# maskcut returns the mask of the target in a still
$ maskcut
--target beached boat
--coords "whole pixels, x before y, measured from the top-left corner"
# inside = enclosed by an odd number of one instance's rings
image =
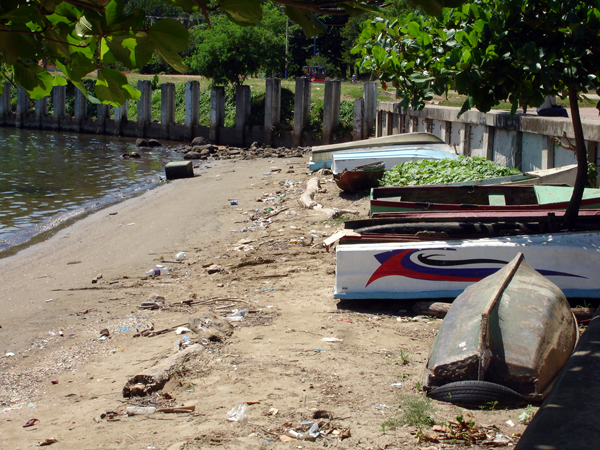
[[[541,185],[574,186],[577,172],[577,164],[574,164],[555,168],[530,171],[520,174],[484,179],[461,182],[449,183],[443,185],[460,186],[473,186],[496,185]]]
[[[536,234],[521,234],[503,237],[464,239],[443,239],[438,237],[432,241],[392,242],[381,239],[377,242],[357,241],[336,245],[336,271],[334,297],[340,299],[416,299],[455,298],[470,285],[497,271],[513,259],[518,252],[524,253],[530,265],[557,285],[568,298],[600,298],[600,278],[597,274],[597,268],[600,264],[600,231],[579,231]]]
[[[334,180],[339,188],[343,191],[353,193],[367,190],[379,186],[379,180],[383,177],[385,170],[385,162],[375,162],[369,164],[363,165],[350,170],[345,170],[340,174],[333,174]]]
[[[354,167],[376,161],[381,161],[375,155],[380,152],[396,152],[400,150],[409,151],[419,150],[442,151],[456,156],[456,152],[452,147],[436,136],[430,133],[417,132],[419,133],[408,133],[369,139],[328,145],[316,146],[312,148],[312,155],[309,164],[309,169],[314,171],[324,168],[332,168],[334,154],[337,155],[344,153],[359,152],[369,152],[373,154],[376,159],[372,161],[364,162],[356,162]],[[344,170],[341,167],[340,172]]]
[[[453,159],[458,159],[460,156],[452,152],[440,149],[428,148],[422,148],[409,145],[404,148],[400,146],[390,149],[384,149],[361,151],[352,151],[337,153],[333,154],[333,161],[331,167],[332,172],[334,176],[350,170],[354,170],[356,167],[377,162],[383,162],[386,170],[390,170],[396,165],[411,161],[428,160]]]
[[[337,242],[342,244],[351,243],[384,242],[411,242],[441,240],[449,240],[472,239],[548,233],[561,231],[561,219],[565,212],[561,210],[512,211],[494,212],[470,210],[462,212],[436,211],[387,213],[377,213],[366,219],[347,220],[344,224],[344,229],[337,233],[334,238],[328,238],[326,245],[330,246]],[[578,231],[600,231],[600,210],[581,210],[575,226]]]
[[[516,257],[500,270],[467,288],[452,304],[441,326],[433,343],[425,374],[424,386],[431,397],[462,406],[484,406],[495,401],[493,383],[501,388],[495,390],[503,394],[502,386],[517,393],[511,400],[519,401],[519,395],[527,402],[537,402],[543,399],[557,374],[573,352],[578,336],[577,326],[569,305],[563,293],[555,284],[535,270],[526,262],[523,253],[518,253]],[[492,396],[486,398],[486,389]]]
[[[546,209],[566,209],[574,188],[566,186],[525,185],[455,186],[433,186],[389,187],[373,188],[371,192],[370,207],[370,214],[381,212],[422,211],[426,210],[435,211],[461,211],[475,209],[486,211],[528,211]],[[600,189],[585,189],[581,203],[581,209],[600,209]]]

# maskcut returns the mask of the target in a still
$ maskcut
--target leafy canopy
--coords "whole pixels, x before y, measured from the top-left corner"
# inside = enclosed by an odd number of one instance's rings
[[[453,89],[467,97],[459,114],[473,108],[486,112],[501,101],[507,100],[512,104],[511,113],[515,114],[519,107],[539,106],[546,96],[558,95],[569,98],[575,145],[569,145],[578,160],[578,171],[572,197],[562,222],[569,229],[574,228],[587,176],[586,148],[578,106],[578,95],[591,88],[600,93],[600,83],[597,76],[600,71],[600,1],[557,0],[477,0],[453,9],[444,9],[442,16],[428,17],[413,13],[394,21],[379,19],[373,21],[362,29],[359,45],[353,50],[362,56],[362,69],[376,74],[385,86],[390,82],[402,98],[402,106],[420,109],[436,94],[441,95]]]
[[[600,2],[537,0],[477,0],[453,9],[444,9],[440,16],[428,16],[418,13],[409,13],[396,20],[377,19],[364,26],[358,45],[353,51],[362,55],[361,70],[371,71],[385,83],[393,85],[403,100],[403,106],[420,109],[435,95],[444,95],[450,88],[467,97],[460,114],[474,107],[485,113],[502,101],[510,101],[513,115],[519,107],[539,106],[547,95],[567,95],[568,86],[575,86],[580,92],[590,86],[600,87],[596,74],[600,72]]]
[[[168,18],[151,23],[142,8],[124,8],[124,0],[1,0],[0,8],[0,81],[10,80],[25,88],[32,99],[40,99],[49,94],[53,86],[64,85],[68,79],[84,92],[81,79],[90,72],[97,71],[99,79],[95,97],[89,98],[95,102],[101,101],[115,106],[122,105],[126,100],[139,98],[139,93],[128,86],[126,77],[110,67],[114,63],[120,63],[129,70],[144,66],[155,52],[177,71],[185,72],[186,68],[180,55],[187,47],[189,42],[188,30],[177,20]],[[285,6],[286,15],[300,25],[309,37],[325,29],[323,23],[317,18],[317,14],[340,14],[359,15],[367,11],[377,11],[383,2],[379,0],[356,0],[335,2],[316,0],[275,0]],[[180,8],[187,13],[201,13],[208,21],[209,13],[221,11],[235,24],[246,26],[259,24],[263,17],[263,2],[259,0],[161,0],[168,6]],[[415,0],[430,8],[462,0]],[[62,72],[49,73],[44,64],[50,64]]]
[[[261,71],[268,73],[272,73],[284,67],[285,53],[285,33],[286,21],[284,15],[273,7],[266,7],[260,24],[253,27],[241,27],[234,24],[223,15],[212,20],[210,29],[206,24],[202,24],[190,30],[193,51],[185,61],[191,74],[201,75],[213,80],[213,84],[225,84],[236,85],[243,84],[247,77]]]

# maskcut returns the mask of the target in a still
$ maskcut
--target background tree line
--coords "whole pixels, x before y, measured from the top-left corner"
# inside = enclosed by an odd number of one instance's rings
[[[187,67],[187,74],[205,76],[220,85],[230,85],[243,84],[245,78],[262,76],[284,78],[287,70],[288,78],[303,75],[302,67],[306,65],[326,66],[328,78],[346,79],[356,72],[356,64],[360,58],[350,52],[359,40],[360,24],[382,13],[368,13],[354,17],[346,15],[319,17],[328,27],[316,37],[307,37],[301,26],[289,20],[282,5],[267,0],[263,2],[263,16],[259,25],[250,27],[241,26],[233,22],[221,11],[217,10],[210,15],[208,24],[201,13],[186,13],[182,8],[167,4],[162,0],[125,0],[125,11],[144,8],[149,20],[168,17],[177,19],[190,30],[190,44],[182,55]],[[173,74],[177,72],[155,53],[150,62],[139,69],[141,74]],[[411,10],[406,0],[396,0],[386,11],[385,15],[391,17]],[[288,49],[286,64],[286,24]]]

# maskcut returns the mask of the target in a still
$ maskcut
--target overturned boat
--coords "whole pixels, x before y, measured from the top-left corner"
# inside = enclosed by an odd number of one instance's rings
[[[384,160],[388,170],[395,164],[415,159],[424,159],[425,154],[459,158],[453,148],[438,137],[430,133],[416,132],[335,144],[312,147],[312,154],[309,164],[309,169],[314,171],[324,168],[332,168],[335,155],[338,160],[336,167],[337,174],[343,172],[344,168],[348,170],[358,166]]]
[[[532,185],[500,185],[470,186],[431,185],[429,186],[394,187],[383,187],[371,189],[370,214],[385,212],[420,211],[454,211],[477,210],[493,212],[508,211],[528,211],[548,209],[566,209],[574,188],[567,186]],[[600,209],[600,189],[584,189],[581,205],[581,209]]]
[[[445,239],[435,235],[435,240],[424,241],[408,237],[403,241],[392,241],[390,237],[372,236],[367,240],[360,238],[341,242],[336,248],[336,271],[334,297],[340,299],[418,299],[455,298],[470,285],[496,272],[503,267],[520,252],[524,253],[530,265],[560,287],[568,298],[600,298],[600,279],[597,275],[597,268],[600,264],[600,229],[586,231],[541,233],[466,239]]]
[[[518,253],[516,257],[500,270],[467,288],[452,304],[433,343],[425,374],[424,387],[432,398],[468,407],[475,407],[490,404],[501,406],[518,406],[523,403],[539,402],[544,398],[556,376],[573,351],[578,337],[577,325],[565,296],[559,287],[531,267],[525,260],[523,253]]]

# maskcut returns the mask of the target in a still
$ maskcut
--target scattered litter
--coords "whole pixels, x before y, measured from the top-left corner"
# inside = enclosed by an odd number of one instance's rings
[[[10,357],[15,356],[15,353],[11,352],[7,352],[5,355],[5,357]]]
[[[195,408],[194,404],[189,406],[182,406],[166,408],[161,408],[156,410],[156,412],[169,413],[183,413],[194,412]]]
[[[232,205],[238,205],[238,201],[236,200],[231,200],[230,203]]]
[[[181,261],[186,259],[187,256],[185,252],[180,252],[176,254],[175,258],[177,261]]]
[[[313,352],[326,352],[326,350],[322,349],[313,349]]]
[[[58,440],[54,438],[49,438],[45,440],[38,443],[37,446],[45,446],[53,444],[58,442]]]
[[[332,337],[326,337],[321,339],[323,340],[321,341],[326,342],[343,342],[343,339]]]
[[[385,403],[381,403],[377,404],[373,404],[372,407],[373,408],[377,410],[381,410],[389,408]]]
[[[267,414],[267,415],[274,416],[278,414],[278,409],[276,408],[271,408]]]
[[[232,321],[242,321],[247,313],[248,313],[248,309],[243,309],[241,310],[236,310],[231,316],[227,317],[225,317],[225,320]]]
[[[157,264],[157,268],[151,269],[145,273],[149,276],[151,277],[169,274],[170,273],[170,269],[165,267],[159,266]]]
[[[246,415],[248,404],[240,399],[236,404],[227,414],[227,419],[228,421],[244,423],[247,421],[247,413]]]
[[[23,425],[24,429],[26,427],[30,427],[34,425],[35,423],[39,421],[39,419],[33,418],[29,420]]]
[[[176,334],[178,335],[187,333],[192,331],[192,330],[186,327],[181,326],[176,329]]]
[[[104,275],[100,274],[98,275],[91,280],[92,284],[96,284],[98,281],[99,280],[103,278],[103,276]]]
[[[163,306],[163,302],[149,301],[145,301],[147,302],[142,302],[140,306],[138,306],[138,309],[147,309],[154,310],[159,309]]]
[[[44,301],[47,303],[48,303],[52,301],[54,299],[51,298]]]
[[[124,327],[118,327],[117,330],[120,331],[124,331],[126,332],[131,331],[131,328],[126,326]]]
[[[315,422],[307,432],[300,433],[294,430],[288,430],[288,435],[296,439],[301,440],[315,441],[320,434],[319,429],[318,422]]]
[[[51,384],[54,385],[55,385],[59,384],[59,380],[51,380]]]
[[[506,421],[506,424],[512,427],[516,426],[515,425],[513,421],[509,419],[509,420]]]
[[[142,415],[153,414],[157,411],[155,407],[153,407],[129,406],[131,407],[127,407],[127,415],[131,416],[136,415]]]
[[[391,386],[400,386],[403,384],[400,382],[394,382],[396,383],[392,383]]]

